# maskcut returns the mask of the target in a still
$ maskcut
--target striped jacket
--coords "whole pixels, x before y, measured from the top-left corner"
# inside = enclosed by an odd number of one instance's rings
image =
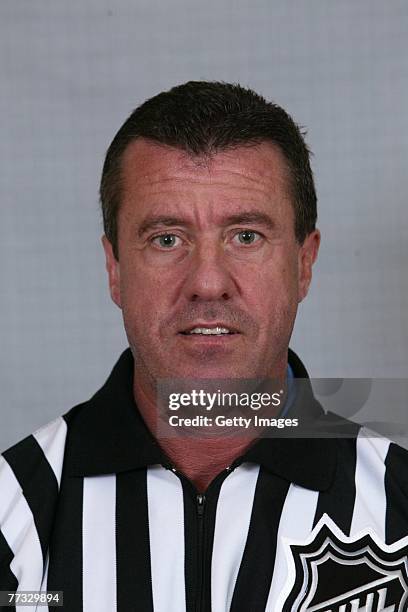
[[[382,438],[369,438],[361,431],[352,439],[261,439],[211,483],[204,496],[198,495],[193,485],[169,464],[135,407],[132,391],[133,360],[129,349],[123,353],[104,386],[92,398],[8,449],[0,458],[0,590],[63,590],[64,608],[42,606],[37,609],[71,612],[244,612],[320,610],[347,612],[368,601],[374,610],[386,608],[393,584],[397,585],[395,568],[400,557],[406,559],[408,524],[408,452]],[[341,577],[347,567],[344,557],[357,567],[375,568],[377,577],[363,574],[356,588],[355,577]],[[289,361],[296,377],[307,377],[306,370],[292,351]],[[360,599],[356,595],[369,584],[370,589]],[[316,559],[326,545],[332,552]],[[367,561],[368,549],[377,561]],[[363,565],[358,561],[364,548]]]

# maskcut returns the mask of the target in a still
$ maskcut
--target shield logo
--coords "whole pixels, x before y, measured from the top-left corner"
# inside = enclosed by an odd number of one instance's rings
[[[326,514],[315,527],[307,541],[303,543],[287,543],[286,549],[289,565],[288,580],[282,593],[282,612],[402,612],[408,609],[408,537],[390,545],[385,545],[371,529],[360,533],[354,537],[345,536]]]

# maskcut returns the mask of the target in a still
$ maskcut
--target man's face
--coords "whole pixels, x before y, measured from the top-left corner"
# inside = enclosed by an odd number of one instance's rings
[[[123,157],[122,172],[122,200],[118,218],[118,262],[113,255],[110,243],[104,238],[112,300],[122,309],[127,336],[135,358],[136,368],[145,383],[151,383],[161,377],[194,378],[254,378],[260,376],[280,376],[285,372],[288,346],[298,305],[306,294],[319,244],[318,230],[309,235],[302,246],[296,241],[294,212],[290,197],[288,172],[282,155],[277,148],[268,143],[221,152],[210,158],[193,158],[183,151],[138,139],[127,148]]]

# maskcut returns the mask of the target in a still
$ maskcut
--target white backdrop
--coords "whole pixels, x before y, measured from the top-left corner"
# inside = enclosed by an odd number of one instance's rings
[[[316,0],[312,2],[279,0],[126,0],[111,2],[101,0],[2,0],[0,4],[0,208],[1,287],[0,314],[0,450],[88,397],[101,385],[126,342],[119,313],[108,297],[100,238],[102,232],[97,193],[104,152],[123,119],[147,97],[189,79],[219,79],[248,85],[286,108],[308,131],[319,197],[319,226],[324,237],[311,293],[301,308],[291,347],[299,353],[313,376],[407,377],[408,373],[408,208],[408,3],[404,0]]]

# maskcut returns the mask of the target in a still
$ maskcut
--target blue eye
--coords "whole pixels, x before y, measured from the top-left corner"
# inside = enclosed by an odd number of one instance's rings
[[[153,243],[157,243],[155,242],[158,241],[159,246],[163,248],[170,248],[176,246],[176,241],[179,237],[173,234],[162,234],[162,235],[154,237],[152,240]]]
[[[241,244],[249,245],[255,242],[259,237],[260,236],[258,232],[253,231],[249,230],[244,230],[237,233],[238,239]]]

